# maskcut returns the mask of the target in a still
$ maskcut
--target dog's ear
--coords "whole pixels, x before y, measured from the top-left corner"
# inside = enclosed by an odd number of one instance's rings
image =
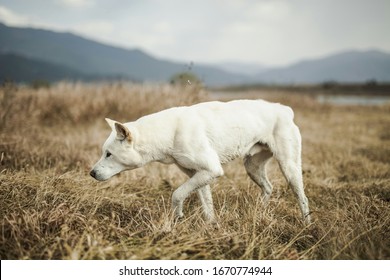
[[[119,122],[115,122],[115,129],[117,133],[117,139],[121,141],[126,140],[130,142],[132,141],[131,133],[127,127],[120,123]]]
[[[117,122],[108,118],[105,118],[106,121],[113,131],[115,130],[115,124]]]

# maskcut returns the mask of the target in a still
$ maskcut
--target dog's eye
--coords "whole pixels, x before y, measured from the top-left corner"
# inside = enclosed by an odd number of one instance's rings
[[[112,154],[109,152],[107,152],[106,157],[107,158],[111,156]]]

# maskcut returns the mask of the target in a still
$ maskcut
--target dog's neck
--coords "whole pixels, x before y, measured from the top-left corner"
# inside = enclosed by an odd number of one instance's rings
[[[155,126],[145,129],[145,127],[140,128],[135,125],[131,129],[136,135],[134,143],[134,149],[140,154],[144,161],[143,165],[156,161],[168,164],[175,162],[170,156],[170,152],[173,148],[173,142],[174,137],[170,136],[170,131],[163,127],[155,127]]]

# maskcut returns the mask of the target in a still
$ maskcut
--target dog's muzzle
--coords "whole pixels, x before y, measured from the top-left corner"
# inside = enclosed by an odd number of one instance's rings
[[[94,169],[93,168],[90,172],[90,176],[91,176],[96,179],[96,173]]]

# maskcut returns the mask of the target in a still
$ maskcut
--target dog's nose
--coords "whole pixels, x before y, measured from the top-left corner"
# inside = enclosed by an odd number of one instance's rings
[[[90,172],[90,176],[91,176],[96,179],[96,173],[94,169],[93,168]]]

